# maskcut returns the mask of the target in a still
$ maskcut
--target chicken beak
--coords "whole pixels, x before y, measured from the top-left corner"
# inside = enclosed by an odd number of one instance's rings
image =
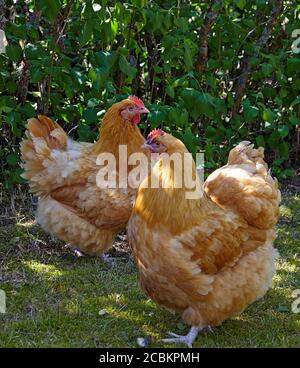
[[[140,147],[143,149],[147,149],[151,150],[152,147],[151,144],[150,145],[147,141]]]
[[[150,113],[150,112],[146,107],[142,107],[144,108],[141,108],[139,112],[142,113]]]

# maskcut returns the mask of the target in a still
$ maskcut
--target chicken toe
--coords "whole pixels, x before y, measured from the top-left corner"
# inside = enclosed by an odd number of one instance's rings
[[[74,245],[70,243],[66,243],[68,244],[65,244],[65,248],[67,248],[71,249],[75,256],[79,258],[80,257],[86,256],[85,255],[79,248]]]
[[[73,251],[75,255],[75,256],[79,258],[80,257],[84,257],[85,255],[79,248],[75,247],[74,246]]]
[[[192,348],[192,345],[194,341],[195,341],[197,337],[199,332],[203,330],[203,328],[196,326],[192,326],[190,330],[187,335],[183,335],[185,336],[174,334],[176,333],[169,332],[169,335],[173,337],[159,340],[162,342],[169,343],[181,343],[185,344],[190,348]]]

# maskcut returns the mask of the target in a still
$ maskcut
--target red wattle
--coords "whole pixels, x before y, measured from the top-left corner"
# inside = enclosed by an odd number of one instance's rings
[[[132,122],[136,125],[138,125],[140,123],[141,119],[141,117],[139,113],[135,115],[134,115],[132,119]]]

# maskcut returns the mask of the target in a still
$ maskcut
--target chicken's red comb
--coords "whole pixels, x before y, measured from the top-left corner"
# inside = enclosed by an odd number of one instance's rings
[[[128,97],[128,99],[136,104],[137,106],[142,108],[143,106],[144,108],[144,102],[140,99],[137,97],[133,95],[132,95]]]
[[[148,140],[152,140],[156,138],[157,137],[162,136],[166,133],[162,130],[163,129],[157,128],[153,130],[148,134],[147,139]]]

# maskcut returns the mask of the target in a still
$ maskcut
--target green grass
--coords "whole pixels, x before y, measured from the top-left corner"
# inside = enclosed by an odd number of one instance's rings
[[[138,285],[137,271],[124,241],[119,240],[117,251],[111,252],[115,263],[111,266],[96,258],[82,257],[78,258],[60,242],[45,234],[35,222],[32,207],[32,197],[14,194],[13,197],[3,194],[1,207],[0,250],[0,288],[6,292],[7,300],[7,314],[0,314],[0,347],[137,347],[137,337],[149,337],[152,347],[171,346],[162,344],[157,340],[166,337],[168,331],[183,333],[187,332],[187,327],[180,322],[180,316],[172,314],[156,305],[143,294]],[[278,228],[278,237],[275,244],[281,254],[277,262],[278,270],[271,288],[265,297],[253,304],[240,316],[226,321],[223,325],[214,329],[214,334],[206,332],[200,335],[194,347],[291,347],[300,346],[300,315],[291,312],[292,291],[300,288],[300,197],[294,194],[285,194],[281,210],[282,215]],[[105,314],[98,313],[105,310]]]

